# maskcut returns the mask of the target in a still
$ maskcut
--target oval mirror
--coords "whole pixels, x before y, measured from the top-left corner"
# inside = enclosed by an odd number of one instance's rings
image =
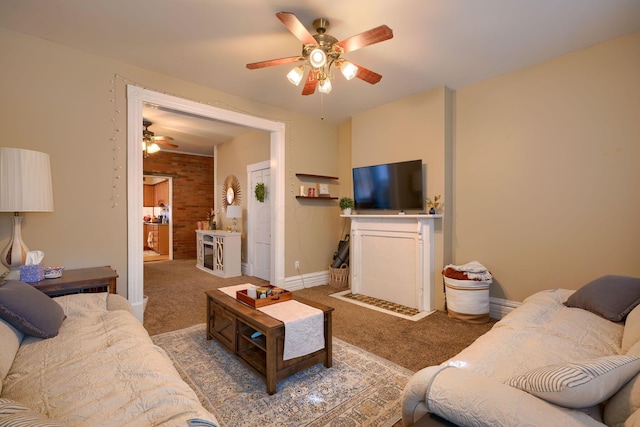
[[[226,209],[227,206],[240,204],[240,184],[237,178],[233,175],[229,175],[225,180],[223,186],[222,197],[222,201],[223,209]]]
[[[228,205],[232,205],[235,199],[234,191],[233,188],[229,187],[226,194],[227,202]]]

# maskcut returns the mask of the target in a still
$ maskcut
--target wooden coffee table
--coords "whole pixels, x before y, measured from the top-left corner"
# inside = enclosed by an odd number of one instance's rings
[[[331,315],[333,308],[315,302],[293,297],[298,301],[323,311],[324,315],[324,328],[325,348],[304,356],[284,361],[283,358],[285,329],[284,323],[253,308],[226,294],[217,289],[205,292],[207,299],[207,339],[215,338],[240,360],[265,381],[267,393],[272,394],[277,391],[276,385],[278,381],[300,371],[319,363],[323,363],[326,368],[332,367],[332,340]],[[256,332],[263,334],[255,338],[250,337]]]

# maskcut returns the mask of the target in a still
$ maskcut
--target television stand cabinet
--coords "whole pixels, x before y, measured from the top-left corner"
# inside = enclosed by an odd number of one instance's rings
[[[237,232],[228,232],[221,230],[196,230],[197,238],[197,268],[212,274],[225,278],[241,276],[241,233]]]

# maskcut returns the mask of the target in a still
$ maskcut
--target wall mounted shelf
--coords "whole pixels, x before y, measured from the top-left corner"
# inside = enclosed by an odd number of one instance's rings
[[[334,176],[300,173],[296,173],[296,177],[304,182],[313,181],[335,181],[339,179],[338,177]],[[296,196],[296,199],[303,200],[337,200],[337,197],[333,197],[327,194],[313,196],[302,195],[304,186],[301,186],[301,194]],[[324,191],[329,192],[329,183],[318,183],[318,188],[313,187],[316,194],[320,193],[322,187],[324,187]]]
[[[300,173],[296,173],[297,178],[310,179],[322,179],[333,180],[337,180],[340,178],[333,176],[322,175],[310,174]]]
[[[336,200],[339,198],[335,197],[326,197],[324,196],[320,197],[316,197],[302,196],[298,195],[297,194],[296,199],[311,200]]]

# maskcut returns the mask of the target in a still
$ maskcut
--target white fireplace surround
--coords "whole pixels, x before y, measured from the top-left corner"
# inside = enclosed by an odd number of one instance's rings
[[[400,215],[341,215],[351,219],[350,255],[351,275],[351,293],[368,296],[417,309],[421,312],[434,312],[434,220],[443,215]]]

